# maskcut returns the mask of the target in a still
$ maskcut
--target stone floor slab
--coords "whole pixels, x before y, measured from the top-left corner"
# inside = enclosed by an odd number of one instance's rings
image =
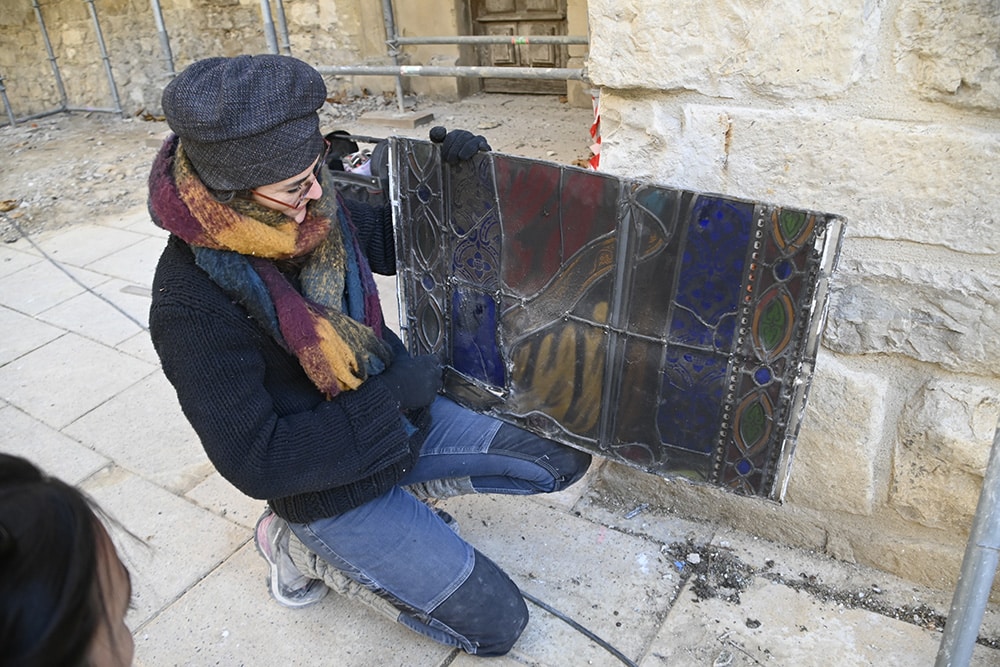
[[[136,309],[134,314],[124,311],[114,302],[102,297],[100,293],[124,284],[120,281],[113,279],[91,291],[86,291],[56,305],[38,314],[38,319],[112,347],[142,331],[146,325],[146,314]],[[147,313],[149,299],[145,299]],[[140,296],[131,298],[139,301]]]
[[[269,665],[334,665],[342,667],[442,667],[448,664],[452,650],[421,637],[360,604],[332,594],[313,606],[301,609],[286,609],[269,598],[264,582],[265,564],[249,544],[136,632],[136,667],[189,666],[216,665],[222,667]]]
[[[700,665],[724,665],[728,667],[747,667],[763,665],[835,665],[839,667],[870,667],[874,665],[892,665],[896,667],[922,667],[933,664],[940,640],[939,633],[863,610],[848,609],[818,600],[806,593],[758,578],[742,595],[738,605],[719,598],[697,599],[686,586],[670,612],[659,636],[640,667]],[[978,648],[973,666],[998,665],[996,651]]]
[[[4,277],[0,286],[0,304],[28,315],[35,315],[108,280],[108,276],[75,267],[61,267],[47,260],[32,264],[16,272]]]
[[[266,506],[266,502],[248,497],[223,478],[217,473],[213,473],[202,482],[186,493],[185,497],[195,502],[200,506],[243,526],[249,531],[253,531],[260,516]]]
[[[93,271],[115,277],[134,284],[148,287],[152,285],[152,280],[156,264],[166,245],[165,239],[157,237],[147,237],[143,241],[108,255],[88,264],[87,268]]]
[[[24,315],[7,307],[0,306],[0,330],[3,334],[0,338],[0,366],[9,362],[24,354],[30,352],[64,334],[63,329],[51,325],[29,316]]]
[[[0,368],[0,396],[51,427],[60,429],[154,371],[155,367],[72,333],[67,334],[11,362]]]
[[[244,528],[217,516],[119,467],[93,475],[82,486],[112,519],[111,530],[124,563],[130,570],[133,583],[133,608],[125,619],[133,631],[182,596],[247,542],[250,537]]]
[[[8,243],[0,246],[0,278],[1,278],[44,260],[38,253],[31,253],[7,247]]]
[[[42,471],[73,485],[78,484],[99,470],[111,464],[108,458],[88,448],[77,441],[47,426],[13,406],[0,407],[0,421],[3,425],[0,435],[0,451],[25,458],[37,465]]]
[[[625,534],[575,516],[549,510],[524,497],[476,495],[449,499],[443,506],[459,520],[463,537],[504,568],[524,591],[569,616],[633,659],[642,654],[659,629],[660,621],[677,592],[680,583],[668,559],[663,558],[656,542]],[[532,620],[514,649],[514,656],[530,664],[561,666],[569,654],[579,664],[603,664],[609,654],[569,625],[536,607],[531,608]]]
[[[136,244],[146,239],[144,235],[103,225],[81,224],[66,229],[55,235],[48,235],[35,241],[39,248],[55,261],[79,267],[83,267],[92,262],[115,252]]]
[[[120,351],[128,355],[151,364],[156,367],[160,367],[160,361],[153,346],[148,331],[143,331],[116,345],[115,349]]]
[[[119,229],[124,229],[148,235],[160,236],[164,239],[168,236],[167,232],[157,227],[152,222],[147,207],[143,205],[109,216],[99,219],[99,224]]]
[[[161,372],[157,371],[112,397],[65,428],[64,432],[97,451],[114,460],[117,464],[174,493],[182,495],[202,482],[214,471],[195,432],[181,412],[173,389]]]

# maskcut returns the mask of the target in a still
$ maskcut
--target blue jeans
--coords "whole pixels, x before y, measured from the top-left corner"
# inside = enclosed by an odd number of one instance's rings
[[[500,655],[509,651],[527,623],[527,610],[516,586],[502,570],[462,539],[433,510],[400,487],[430,480],[469,477],[476,493],[530,494],[558,491],[577,481],[589,466],[590,456],[460,406],[440,396],[431,405],[432,426],[414,468],[396,486],[382,496],[338,516],[289,526],[304,544],[329,563],[389,600],[400,609],[400,622],[425,636],[477,655]]]

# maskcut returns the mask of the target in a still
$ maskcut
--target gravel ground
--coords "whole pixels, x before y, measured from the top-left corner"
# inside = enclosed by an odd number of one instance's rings
[[[0,238],[10,243],[23,233],[31,235],[144,206],[149,165],[169,129],[163,119],[146,114],[124,119],[101,113],[62,113],[0,128],[0,154],[7,156],[0,163]],[[343,129],[358,135],[382,137],[392,133],[424,138],[432,125],[473,130],[486,136],[494,150],[567,164],[581,165],[589,156],[591,110],[571,107],[556,96],[495,95],[480,94],[455,103],[408,98],[408,113],[433,113],[433,121],[413,128],[401,128],[364,119],[375,112],[396,114],[395,99],[378,96],[349,99],[333,99],[320,111],[323,131]]]

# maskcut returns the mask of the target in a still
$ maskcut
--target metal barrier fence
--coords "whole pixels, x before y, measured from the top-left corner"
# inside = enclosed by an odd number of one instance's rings
[[[395,78],[396,97],[399,111],[403,112],[403,95],[402,78],[407,77],[455,77],[566,80],[586,80],[584,69],[557,68],[509,67],[400,65],[399,60],[401,45],[478,45],[501,44],[530,45],[586,45],[590,42],[586,36],[454,36],[400,37],[396,31],[392,0],[382,0],[388,54],[392,61],[391,65],[316,66],[321,74],[345,76],[353,75],[390,76]],[[113,104],[111,108],[73,106],[69,103],[62,77],[38,0],[32,0],[32,5],[47,52],[60,102],[57,108],[18,118],[10,103],[2,74],[0,72],[0,95],[10,125],[62,112],[77,111],[114,113],[124,115],[94,0],[85,0],[94,26],[96,40],[107,79]],[[291,55],[290,39],[282,0],[274,0],[273,12],[271,0],[260,0],[264,35],[269,53]],[[166,71],[172,77],[176,74],[169,35],[164,22],[160,0],[150,0]]]

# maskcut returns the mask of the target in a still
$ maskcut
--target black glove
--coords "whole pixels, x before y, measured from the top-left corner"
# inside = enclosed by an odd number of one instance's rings
[[[335,171],[345,171],[343,163],[343,157],[358,152],[359,148],[358,144],[350,138],[350,134],[343,130],[335,130],[324,135],[324,139],[328,142],[329,146],[326,161],[329,169]]]
[[[449,132],[443,126],[436,126],[430,130],[429,134],[431,141],[441,144],[441,153],[443,161],[453,164],[469,159],[479,151],[488,151],[492,150],[485,137],[473,134],[465,130],[453,130]]]
[[[394,359],[390,366],[380,376],[402,409],[407,410],[423,407],[432,403],[442,385],[442,368],[436,356],[428,354],[415,357],[403,357]]]

